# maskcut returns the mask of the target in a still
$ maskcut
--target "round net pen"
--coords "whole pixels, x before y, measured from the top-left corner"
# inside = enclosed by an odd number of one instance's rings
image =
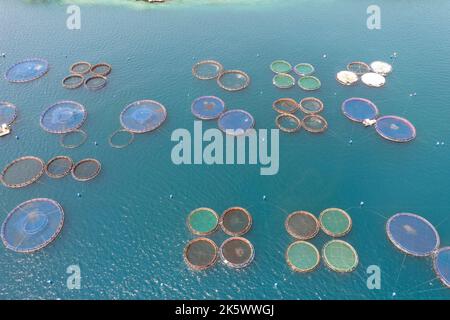
[[[250,229],[252,225],[252,217],[249,212],[245,209],[240,207],[232,207],[226,210],[225,210],[220,218],[219,223],[223,231],[228,235],[236,237],[241,236],[247,233]]]
[[[167,118],[167,112],[165,107],[160,103],[156,101],[150,100],[141,100],[132,103],[123,110],[120,115],[120,122],[123,128],[133,133],[144,133],[152,131],[160,127]]]
[[[367,120],[373,120],[377,118],[379,113],[377,106],[374,103],[367,99],[361,98],[349,98],[342,103],[341,109],[344,115],[349,119],[353,121],[361,123]]]
[[[246,267],[253,261],[254,257],[254,248],[250,241],[244,238],[238,237],[231,237],[224,241],[221,246],[219,250],[220,256],[223,263],[229,267],[234,268],[242,268]]]
[[[224,113],[219,117],[218,122],[218,126],[220,130],[227,134],[236,136],[245,134],[247,130],[254,128],[255,121],[252,115],[246,111],[238,109],[233,109],[235,110],[230,110]]]
[[[320,89],[321,85],[321,83],[319,79],[313,76],[303,76],[298,80],[298,84],[300,88],[306,91],[312,91]]]
[[[134,133],[131,132],[125,129],[119,129],[109,136],[109,140],[108,141],[110,146],[117,149],[121,149],[126,147],[133,143],[134,139]]]
[[[46,60],[37,58],[30,59],[24,60],[13,65],[6,71],[5,76],[6,80],[13,83],[23,83],[35,80],[43,76],[47,73],[49,69],[49,65]]]
[[[272,71],[273,72],[278,74],[282,73],[283,74],[289,73],[292,69],[292,67],[290,63],[284,60],[276,60],[271,63],[270,68]]]
[[[306,131],[313,133],[321,133],[327,130],[328,126],[326,119],[319,115],[313,114],[309,115],[307,115],[302,119],[303,127]]]
[[[370,72],[372,73],[367,73],[361,76],[361,81],[366,85],[370,87],[374,87],[378,88],[384,86],[386,82],[386,81],[385,77],[377,73],[374,73]]]
[[[40,120],[40,124],[42,128],[46,131],[50,133],[57,134],[62,134],[70,132],[78,129],[82,126],[85,121],[87,117],[87,112],[84,106],[77,102],[73,101],[59,101],[46,109],[42,114]]]
[[[284,89],[292,88],[295,84],[295,78],[288,74],[278,73],[280,74],[276,74],[273,79],[273,85],[277,87],[277,88]]]
[[[324,106],[323,102],[320,100],[316,98],[312,97],[306,97],[301,100],[299,104],[299,107],[302,112],[306,114],[315,114],[319,113],[323,110]]]
[[[85,88],[86,88],[93,91],[99,90],[105,87],[107,83],[107,79],[105,76],[99,75],[94,75],[85,79],[84,84]]]
[[[63,227],[64,219],[64,213],[60,204],[53,200],[44,198],[38,198],[24,202],[16,207],[9,213],[4,222],[1,229],[1,238],[6,248],[19,253],[33,253],[45,247],[55,240]]]
[[[357,83],[359,79],[357,74],[353,72],[349,71],[341,71],[336,74],[336,80],[341,84],[347,86],[353,85]]]
[[[87,133],[82,130],[78,129],[77,129],[64,134],[60,135],[60,145],[65,148],[70,149],[78,148],[79,147],[83,145],[86,141],[88,137]]]
[[[90,71],[91,73],[105,77],[109,75],[111,73],[112,69],[111,65],[107,63],[100,63],[93,65],[90,69]]]
[[[74,89],[78,88],[83,85],[84,81],[84,76],[80,74],[71,74],[63,79],[62,82],[62,86],[67,89]]]
[[[388,238],[396,248],[405,253],[414,256],[422,257],[429,256],[439,248],[440,242],[439,236],[434,226],[428,221],[422,217],[411,213],[398,213],[391,217],[387,222],[386,227],[386,231]]]
[[[332,237],[342,237],[349,233],[352,227],[352,222],[351,218],[348,213],[341,209],[337,208],[328,208],[321,212],[319,219],[321,228],[323,232]]]
[[[333,240],[326,243],[323,248],[322,254],[325,265],[330,269],[336,272],[343,273],[351,272],[355,270],[358,265],[359,261],[358,255],[355,249],[348,243],[344,241],[340,240]]]
[[[275,111],[281,114],[288,113],[295,113],[299,108],[299,106],[295,100],[290,98],[282,98],[275,101],[274,102],[272,106]]]
[[[187,244],[184,250],[184,260],[187,265],[193,270],[198,271],[205,270],[211,267],[216,263],[218,256],[218,248],[214,241],[207,238],[200,237],[192,240]]]
[[[193,66],[192,70],[192,74],[197,78],[201,80],[209,80],[217,78],[223,71],[223,67],[219,62],[212,60],[205,60],[197,63]]]
[[[32,184],[38,180],[43,174],[45,170],[45,163],[39,158],[31,156],[26,156],[17,159],[13,161],[5,167],[1,173],[0,180],[4,186],[14,189],[18,188],[22,188]]]
[[[296,116],[292,114],[286,113],[284,114],[280,114],[276,117],[275,122],[276,126],[283,132],[292,133],[296,132],[300,130],[302,126],[302,121]]]
[[[8,102],[4,101],[0,101],[0,126],[4,124],[9,125],[11,125],[15,120],[17,116],[17,110],[16,106]]]
[[[242,71],[238,70],[228,70],[222,72],[217,78],[217,84],[223,89],[227,91],[233,92],[242,90],[248,87],[250,83],[250,79],[249,75]]]
[[[302,77],[304,76],[308,76],[314,73],[315,71],[315,70],[314,66],[308,63],[299,63],[301,64],[297,64],[293,69],[296,74]]]
[[[371,69],[369,65],[363,62],[359,61],[354,61],[356,62],[352,62],[347,65],[347,70],[357,75],[358,76],[360,76],[371,71]]]
[[[213,209],[207,208],[198,208],[194,210],[188,215],[187,220],[187,225],[189,229],[193,234],[201,236],[209,235],[215,232],[217,229],[219,221],[219,217],[217,213]]]
[[[391,65],[388,63],[381,61],[375,61],[370,64],[370,67],[373,71],[374,72],[383,76],[386,76],[392,72],[392,65]]]
[[[439,279],[446,287],[450,288],[450,247],[446,247],[439,249],[435,254],[433,258],[433,267],[436,274]]]
[[[290,235],[296,239],[301,240],[308,240],[314,238],[318,233],[320,229],[320,224],[316,217],[312,214],[306,211],[295,211],[288,216],[285,222],[285,227],[287,231]]]
[[[286,260],[291,269],[297,272],[304,273],[314,271],[318,266],[320,262],[320,254],[317,248],[312,244],[308,242],[304,241],[296,241],[289,246],[286,252]]]
[[[62,178],[70,174],[73,166],[73,161],[70,157],[64,156],[56,156],[47,162],[45,169],[46,174],[51,178],[57,179]]]
[[[414,126],[406,119],[396,116],[384,116],[377,119],[375,126],[376,132],[382,137],[390,141],[397,142],[408,142],[416,138],[416,130]]]
[[[196,118],[203,120],[208,120],[217,119],[225,110],[225,102],[221,99],[217,97],[213,96],[203,96],[194,100],[191,107],[191,111]]]
[[[91,64],[88,62],[82,61],[74,63],[70,67],[70,72],[74,74],[84,75],[90,72],[91,70]]]
[[[75,180],[80,181],[82,182],[91,180],[98,176],[101,170],[101,164],[98,160],[94,159],[91,159],[87,158],[89,159],[84,159],[80,161],[74,165],[71,172],[72,176]]]

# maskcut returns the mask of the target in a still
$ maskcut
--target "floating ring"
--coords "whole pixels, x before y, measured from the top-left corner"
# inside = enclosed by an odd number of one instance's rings
[[[62,81],[62,86],[65,88],[70,89],[74,89],[78,88],[83,85],[84,81],[84,76],[80,74],[75,74],[75,73],[65,77]],[[79,79],[79,81],[72,84],[69,81],[74,79]]]
[[[107,63],[100,63],[93,65],[90,69],[90,70],[93,74],[100,75],[105,77],[109,75],[111,73],[112,69],[111,65]],[[102,72],[96,70],[100,68],[106,68],[106,70]]]

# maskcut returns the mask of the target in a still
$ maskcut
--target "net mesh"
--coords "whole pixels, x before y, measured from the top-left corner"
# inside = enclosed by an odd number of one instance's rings
[[[316,98],[312,97],[306,97],[300,101],[299,106],[302,112],[306,113],[307,114],[315,114],[319,113],[323,110],[324,106],[323,102],[320,100]]]
[[[295,84],[295,80],[291,75],[287,74],[279,73],[274,76],[273,81],[274,86],[275,86],[278,88],[285,89],[293,87]]]
[[[392,72],[392,65],[391,65],[388,63],[381,61],[375,61],[370,64],[370,67],[374,72],[379,74],[385,76]]]
[[[352,221],[348,213],[341,209],[335,208],[329,208],[321,212],[319,219],[322,230],[328,235],[335,237],[341,237],[349,233],[351,229],[352,225]]]
[[[344,85],[348,85],[347,86],[355,84],[359,79],[357,74],[353,72],[349,71],[341,71],[336,74],[336,78],[338,82]]]
[[[84,85],[87,89],[92,90],[98,90],[106,86],[107,82],[107,78],[105,76],[99,75],[95,75],[88,78],[84,81]]]
[[[58,235],[62,228],[64,220],[64,213],[62,208],[56,201],[43,198],[39,198],[24,202],[18,206],[9,213],[2,226],[1,233],[2,241],[7,248],[16,252],[25,253],[31,253],[43,248],[52,242]]]
[[[415,256],[429,256],[439,247],[440,241],[438,233],[432,224],[422,217],[411,213],[398,213],[390,218],[387,222],[386,227],[387,236],[397,249],[405,253]]]
[[[71,65],[70,70],[71,73],[83,75],[89,73],[91,69],[91,65],[89,62],[81,61],[79,62],[77,62]]]
[[[111,73],[112,69],[111,65],[106,63],[100,63],[92,66],[90,69],[91,72],[97,75],[100,75],[105,77],[109,75]]]
[[[48,161],[46,165],[45,170],[48,176],[52,178],[60,178],[64,177],[70,173],[72,169],[73,165],[73,163],[72,159],[66,156],[57,156]]]
[[[217,97],[213,96],[203,96],[194,100],[191,107],[191,110],[194,116],[200,119],[205,120],[209,120],[218,118],[225,110],[225,105],[224,101]]]
[[[64,88],[71,89],[75,89],[80,87],[84,83],[84,79],[83,75],[77,74],[73,74],[66,77],[62,80],[62,85]]]
[[[316,217],[312,214],[306,211],[297,211],[290,214],[287,218],[285,222],[285,226],[288,233],[293,237],[300,240],[306,240],[314,238],[318,234],[320,227],[319,223]]]
[[[371,69],[369,65],[363,62],[359,61],[354,61],[356,62],[352,62],[347,65],[347,70],[356,74],[357,75],[362,75],[371,71]]]
[[[297,103],[294,99],[286,98],[282,98],[277,100],[273,103],[273,109],[279,113],[294,113],[299,109],[299,105]]]
[[[328,124],[326,120],[322,116],[314,114],[312,114],[304,117],[302,121],[304,129],[312,133],[319,133],[323,132],[328,128]]]
[[[207,269],[211,267],[216,263],[217,259],[217,255],[218,249],[216,244],[212,240],[205,238],[198,238],[193,240],[188,243],[184,250],[184,258],[185,262],[191,269],[200,271]]]
[[[299,118],[292,114],[287,113],[285,114],[280,114],[276,117],[275,122],[276,126],[281,130],[288,133],[292,133],[296,132],[300,130],[302,126],[302,122]]]
[[[223,231],[227,234],[231,236],[241,236],[245,234],[250,230],[252,223],[252,218],[250,214],[246,209],[239,207],[233,207],[224,211],[224,212],[220,218],[220,225]]]
[[[213,233],[217,230],[219,218],[216,212],[209,208],[199,208],[192,211],[189,215],[187,220],[187,224],[189,229],[193,234],[198,235],[208,235]]]
[[[344,101],[341,108],[344,115],[351,120],[357,122],[362,122],[366,120],[372,120],[377,118],[379,113],[378,109],[374,103],[367,99],[361,98],[351,98]]]
[[[288,264],[294,271],[299,272],[309,272],[314,270],[319,265],[320,259],[320,255],[318,249],[312,244],[308,242],[304,241],[296,241],[289,246],[286,253],[286,259]]]
[[[303,77],[302,77],[298,80],[298,84],[301,89],[308,91],[318,90],[321,87],[321,83],[319,79],[313,76],[305,76]]]
[[[450,247],[444,247],[439,250],[435,255],[433,261],[433,265],[436,275],[445,286],[450,288]]]
[[[0,179],[4,186],[11,188],[20,188],[25,187],[37,181],[43,174],[45,170],[45,165],[43,161],[39,158],[31,156],[27,156],[16,159],[5,167],[1,174]]]
[[[416,135],[416,130],[414,126],[406,119],[396,116],[383,116],[376,121],[375,128],[379,135],[388,140],[395,142],[407,142],[415,139]]]
[[[254,250],[253,246],[247,239],[238,237],[232,237],[224,241],[220,248],[220,255],[223,262],[228,266],[234,268],[242,268],[247,266],[253,261],[254,257]]]
[[[239,91],[244,89],[248,87],[250,83],[250,78],[245,72],[238,70],[228,70],[223,72],[218,76],[217,80],[218,86],[227,91]]]
[[[324,245],[322,255],[326,266],[332,270],[338,272],[350,272],[356,269],[359,262],[357,253],[355,249],[348,243],[344,241],[340,240],[332,240]]]
[[[152,131],[160,127],[165,120],[166,120],[167,114],[166,110],[164,106],[158,102],[151,100],[143,100],[134,102],[126,107],[122,112],[120,116],[120,120],[122,127],[129,131],[133,133],[144,133]]]
[[[80,128],[85,121],[87,116],[87,112],[83,105],[77,102],[73,101],[60,101],[46,109],[41,116],[40,120],[40,124],[43,129],[48,132],[57,134],[61,134],[73,131]]]
[[[292,69],[292,67],[290,63],[284,60],[276,60],[271,63],[270,68],[274,73],[289,73]]]
[[[98,160],[94,159],[85,159],[78,162],[78,163],[74,165],[71,172],[74,179],[78,181],[88,181],[95,178],[100,172],[101,170],[101,164]]]
[[[245,134],[246,131],[254,127],[254,120],[253,116],[249,113],[243,110],[237,109],[233,109],[235,110],[230,110],[222,114],[219,118],[218,123],[219,129],[227,134],[232,135],[240,135]]]
[[[28,59],[17,63],[12,66],[7,70],[5,74],[5,78],[10,82],[19,83],[27,82],[38,79],[47,73],[49,69],[49,65],[46,60],[34,58],[35,59]]]
[[[300,63],[295,66],[293,70],[294,70],[295,73],[301,76],[307,76],[313,74],[315,70],[314,66],[308,63]]]
[[[206,60],[197,63],[193,66],[192,70],[192,74],[197,78],[201,80],[209,80],[217,78],[222,72],[223,71],[223,67],[219,62],[212,60]]]
[[[124,148],[130,145],[134,140],[134,134],[124,129],[122,129],[115,131],[109,138],[109,143],[111,147],[119,149]]]
[[[372,73],[367,73],[361,76],[361,81],[366,85],[370,87],[380,87],[384,86],[386,81],[384,76],[381,75],[377,73],[374,73],[370,72]]]
[[[17,108],[12,104],[8,102],[2,101],[0,101],[0,126],[4,124],[8,125],[12,124],[15,120],[17,116]]]

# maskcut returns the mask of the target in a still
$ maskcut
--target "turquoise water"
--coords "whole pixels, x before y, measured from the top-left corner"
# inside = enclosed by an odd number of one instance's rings
[[[7,56],[0,59],[0,73],[17,61],[31,56],[49,59],[51,70],[45,77],[31,83],[20,85],[0,81],[0,98],[18,105],[19,115],[13,135],[1,140],[0,166],[20,156],[33,155],[47,159],[64,153],[78,160],[93,156],[102,162],[103,170],[99,178],[87,183],[79,183],[70,178],[55,180],[43,177],[38,184],[19,190],[0,189],[0,221],[19,203],[35,197],[48,197],[59,201],[65,209],[66,219],[61,235],[52,245],[34,255],[20,255],[0,247],[0,298],[165,299],[407,299],[450,298],[450,293],[435,277],[430,260],[407,257],[395,250],[386,237],[384,228],[387,217],[402,211],[420,213],[437,227],[443,245],[450,245],[449,160],[449,100],[450,44],[444,36],[450,32],[449,1],[378,1],[382,11],[382,30],[371,31],[366,28],[366,9],[371,1],[261,1],[258,6],[239,3],[201,6],[171,5],[144,10],[122,6],[81,4],[82,30],[72,31],[66,28],[66,4],[6,0],[0,3],[2,25],[0,49]],[[273,100],[286,96],[299,100],[307,95],[297,88],[281,91],[272,86],[271,61],[282,58],[295,63],[308,62],[313,64],[323,86],[315,95],[324,101],[329,130],[323,135],[297,134],[280,136],[280,172],[273,176],[259,176],[259,166],[177,166],[171,163],[171,132],[177,128],[193,129],[193,117],[189,110],[192,100],[201,95],[218,95],[232,108],[243,108],[254,115],[257,128],[274,128],[275,114],[271,107]],[[328,206],[347,209],[353,219],[353,230],[345,237],[358,251],[361,263],[354,273],[346,275],[335,274],[323,266],[308,275],[294,274],[284,261],[285,250],[292,241],[283,227],[287,213],[302,209],[317,214]],[[211,207],[220,212],[231,206],[247,207],[255,219],[248,239],[255,245],[256,259],[250,267],[237,272],[219,264],[209,271],[198,273],[189,271],[182,260],[183,247],[191,237],[185,224],[186,215],[195,207]],[[409,144],[393,144],[380,138],[374,131],[352,123],[340,113],[340,103],[353,95],[372,99],[383,113],[406,116],[417,128],[417,139]],[[108,146],[107,137],[119,127],[118,115],[124,106],[138,99],[153,99],[165,104],[169,118],[160,130],[138,138],[128,149],[116,150]],[[89,113],[84,129],[90,135],[87,143],[79,149],[69,150],[61,148],[56,137],[44,132],[39,125],[39,115],[48,106],[61,99],[73,99],[85,105]],[[352,60],[387,60],[394,51],[399,53],[386,87],[381,89],[339,86],[333,76]],[[193,63],[210,58],[219,60],[228,68],[244,69],[252,78],[250,88],[238,93],[226,93],[212,83],[199,81],[190,76]],[[111,62],[113,69],[107,88],[97,92],[63,89],[60,84],[70,65],[79,60]],[[382,273],[381,290],[369,290],[366,285],[366,267],[378,264]],[[66,268],[76,263],[81,267],[81,290],[68,290]],[[320,248],[329,239],[322,233],[312,242]],[[218,233],[212,238],[221,244],[225,237]],[[215,122],[207,122],[203,127],[216,127]],[[436,146],[437,141],[447,142],[442,146]]]

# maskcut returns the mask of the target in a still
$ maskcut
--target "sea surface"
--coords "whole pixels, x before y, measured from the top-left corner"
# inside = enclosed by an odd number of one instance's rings
[[[55,155],[68,155],[76,161],[88,157],[96,158],[102,162],[102,172],[96,179],[83,184],[69,177],[59,180],[44,177],[32,186],[15,190],[0,188],[0,222],[19,203],[37,197],[53,198],[65,208],[65,223],[60,236],[48,247],[32,255],[18,254],[0,246],[0,299],[7,299],[446,299],[450,299],[450,291],[441,284],[433,271],[431,258],[411,258],[396,250],[386,237],[385,222],[396,212],[412,212],[422,215],[436,226],[443,246],[450,245],[450,80],[449,1],[377,0],[381,10],[381,30],[369,30],[366,25],[368,7],[373,1],[358,0],[328,1],[277,0],[267,1],[176,1],[163,5],[136,4],[129,1],[69,1],[81,7],[81,30],[69,30],[66,26],[68,2],[1,0],[0,5],[0,53],[0,72],[4,73],[11,64],[29,57],[40,57],[49,60],[51,70],[41,79],[25,84],[12,84],[3,79],[0,83],[0,98],[16,105],[20,111],[11,136],[0,139],[0,168],[19,156],[32,155],[48,160]],[[242,108],[254,115],[257,129],[275,129],[272,101],[282,97],[301,98],[312,95],[323,100],[329,128],[323,135],[280,133],[280,167],[277,175],[261,176],[259,165],[174,165],[171,160],[171,132],[179,127],[193,131],[194,118],[190,111],[191,102],[200,95],[217,95],[225,101],[229,109]],[[359,254],[360,264],[353,273],[343,275],[330,271],[322,264],[316,271],[306,274],[293,273],[285,262],[285,250],[293,240],[285,231],[284,220],[294,210],[307,210],[317,215],[328,206],[347,209],[353,220],[353,229],[344,239],[352,244]],[[220,212],[231,206],[244,206],[253,216],[253,228],[246,236],[255,246],[255,261],[245,269],[233,270],[220,263],[206,272],[191,272],[184,263],[182,255],[185,244],[193,238],[186,226],[187,213],[198,207],[210,207]],[[340,107],[343,100],[354,96],[371,99],[385,115],[392,114],[407,117],[417,128],[417,139],[404,145],[385,141],[372,130],[353,123],[342,115]],[[120,127],[119,114],[127,104],[139,99],[154,99],[167,106],[168,118],[160,130],[139,137],[126,149],[112,149],[108,143],[108,136]],[[89,117],[83,128],[89,135],[86,144],[75,150],[60,147],[58,137],[41,130],[38,117],[46,107],[62,99],[78,101],[87,107]],[[298,89],[280,90],[273,86],[269,64],[276,59],[285,59],[293,63],[308,62],[314,65],[323,85],[319,91],[309,94]],[[336,82],[335,75],[350,61],[386,60],[394,64],[394,70],[383,89],[374,89],[363,86],[343,87]],[[228,69],[242,69],[251,76],[251,85],[244,91],[233,93],[223,91],[214,82],[196,80],[191,73],[192,64],[202,59],[217,59]],[[60,85],[70,65],[79,60],[109,63],[114,67],[106,87],[98,92],[65,89]],[[66,269],[77,264],[81,271],[81,290],[68,290]],[[377,265],[381,271],[381,290],[370,290],[367,286],[367,267]],[[320,249],[329,238],[321,233],[312,242]],[[221,232],[211,237],[219,244],[226,238]],[[204,128],[214,128],[218,125],[214,121],[203,123]]]

